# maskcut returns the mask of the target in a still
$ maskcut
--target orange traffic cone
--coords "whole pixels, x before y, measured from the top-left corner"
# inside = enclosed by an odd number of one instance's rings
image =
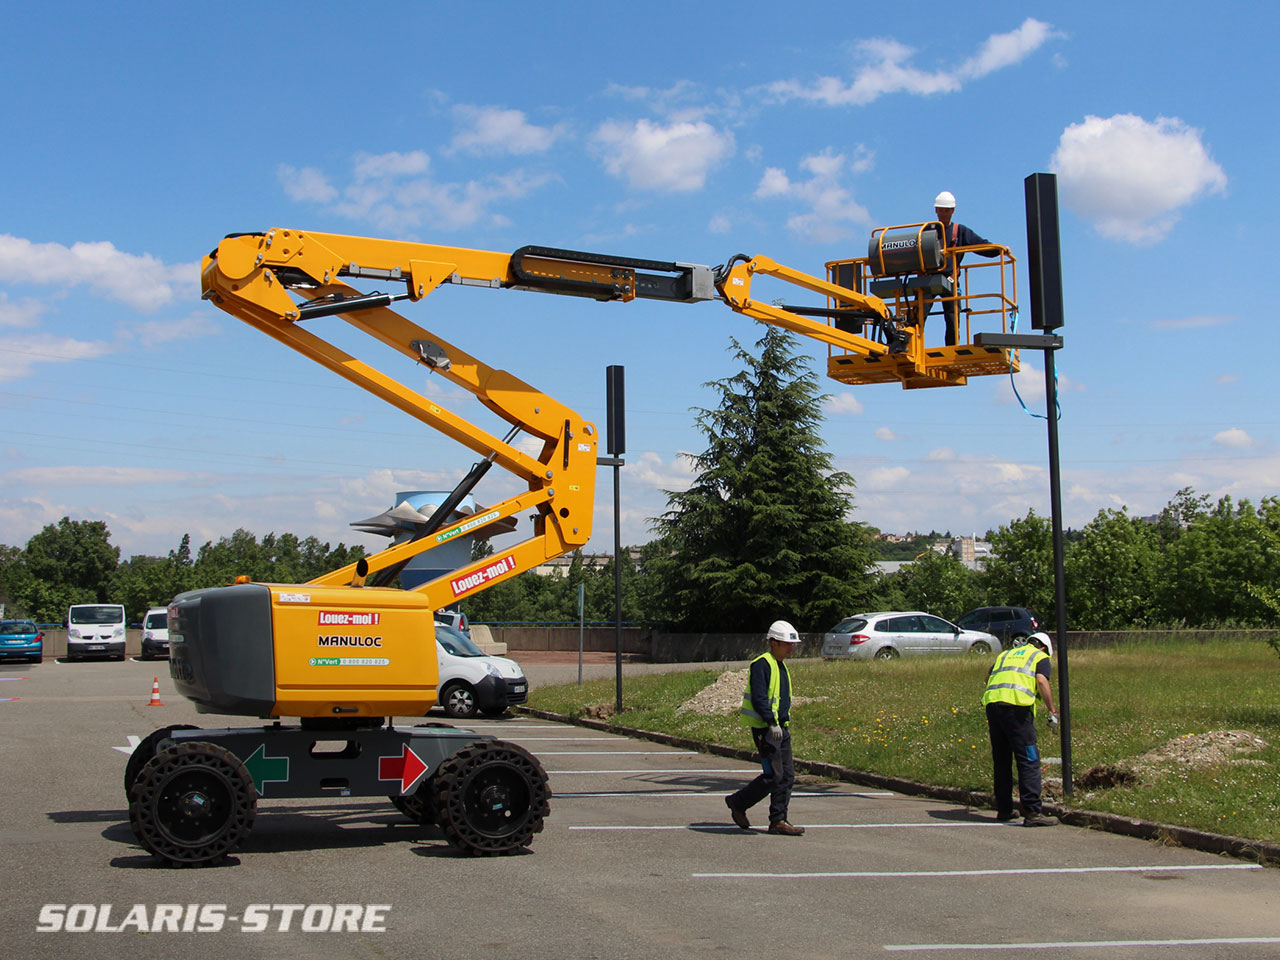
[[[158,681],[158,677],[153,678],[153,685],[150,700],[146,706],[164,706],[164,703],[160,699]]]

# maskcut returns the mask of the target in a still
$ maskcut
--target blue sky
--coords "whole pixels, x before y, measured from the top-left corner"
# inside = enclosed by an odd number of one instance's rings
[[[1067,324],[1059,358],[1065,521],[1080,527],[1104,507],[1154,513],[1180,488],[1256,499],[1280,492],[1274,393],[1276,126],[1271,65],[1280,18],[1271,5],[1166,3],[1157,12],[1124,4],[753,4],[239,4],[212,8],[173,4],[23,6],[8,13],[0,42],[7,135],[0,168],[0,543],[19,544],[58,518],[105,519],[123,554],[168,552],[188,531],[196,545],[243,527],[379,545],[346,526],[392,505],[396,491],[451,488],[475,456],[199,300],[198,262],[226,233],[285,227],[507,251],[531,243],[716,265],[743,251],[821,275],[826,260],[862,254],[873,227],[928,219],[938,190],[958,197],[957,218],[1025,261],[1024,176],[1058,172]],[[629,426],[622,510],[623,542],[642,543],[669,490],[689,482],[686,452],[702,449],[689,408],[716,403],[705,383],[735,373],[729,337],[753,343],[761,329],[719,304],[599,303],[505,291],[442,288],[406,314],[603,424],[605,365],[626,366]],[[981,377],[962,388],[915,391],[821,381],[830,394],[823,437],[838,466],[857,478],[855,518],[890,531],[980,532],[1048,505],[1045,427],[1015,402],[1007,377]],[[395,355],[358,348],[384,370],[484,424],[478,403]],[[601,470],[594,549],[612,549],[612,483]],[[1029,356],[1018,385],[1034,410],[1044,406],[1041,359]],[[500,478],[476,491],[485,503],[516,490]]]

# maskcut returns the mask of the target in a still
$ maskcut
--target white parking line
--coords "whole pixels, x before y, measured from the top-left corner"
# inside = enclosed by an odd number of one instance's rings
[[[531,744],[535,741],[582,742],[598,741],[604,744],[614,744],[621,740],[626,740],[626,737],[618,736],[604,736],[602,737],[511,737],[519,744]]]
[[[920,823],[869,823],[847,824],[805,824],[805,830],[836,829],[928,828],[935,827],[1004,827],[1008,825],[996,822],[922,822]],[[740,829],[735,826],[715,825],[570,825],[568,830],[593,831],[670,831],[687,830],[715,832],[724,831],[736,832]]]
[[[584,751],[559,751],[555,752],[539,751],[538,756],[542,757],[553,756],[606,756],[613,755],[644,756],[648,755],[661,756],[672,756],[697,755],[697,751],[657,751],[625,750],[605,751],[588,750]]]
[[[885,951],[931,951],[1037,949],[1090,948],[1158,946],[1188,946],[1262,944],[1280,944],[1280,937],[1231,937],[1219,938],[1140,940],[1074,941],[1011,943],[965,944],[926,944],[884,945]]]
[[[695,873],[690,875],[695,878],[790,879],[936,877],[1022,875],[1054,875],[1100,873],[1146,872],[1169,872],[1215,870],[1246,870],[1263,869],[1260,864],[1225,864],[1169,866],[1165,865],[1102,867],[1027,868],[958,870],[948,871],[873,871],[851,872],[775,873]]]
[[[745,772],[740,768],[707,768],[687,767],[679,769],[612,769],[590,770],[556,770],[546,771],[550,775],[580,775],[613,774],[623,775],[638,774],[732,774],[741,774]]]
[[[610,792],[559,792],[555,794],[556,799],[577,798],[636,798],[699,797],[723,800],[724,792],[687,791],[656,792],[634,791]],[[843,798],[855,797],[866,798],[893,797],[894,793],[838,793],[816,792],[793,792],[791,797],[820,797]]]

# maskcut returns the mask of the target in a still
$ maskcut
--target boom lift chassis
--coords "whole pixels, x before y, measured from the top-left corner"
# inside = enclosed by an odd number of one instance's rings
[[[533,535],[515,545],[416,587],[433,611],[587,544],[591,534],[598,439],[595,426],[551,397],[391,310],[393,302],[421,300],[445,285],[524,290],[623,302],[648,299],[687,303],[718,299],[736,312],[827,344],[829,376],[844,383],[900,382],[906,388],[963,384],[969,376],[1016,370],[1016,353],[969,344],[929,350],[923,344],[923,320],[930,307],[910,269],[871,292],[870,277],[886,275],[867,259],[831,261],[824,279],[782,265],[767,257],[736,255],[720,268],[530,246],[510,254],[277,228],[227,237],[202,262],[203,298],[476,452],[481,458],[415,538],[290,590],[387,586],[412,557],[485,525],[533,513]],[[258,797],[387,796],[410,820],[438,824],[449,842],[472,854],[507,854],[527,845],[549,811],[547,776],[536,759],[521,747],[436,723],[398,729],[379,716],[302,717],[301,724],[218,729],[171,726],[152,732],[131,754],[125,776],[132,828],[146,850],[174,864],[212,863],[237,846],[253,827]],[[333,315],[470,393],[511,427],[499,438],[346,353],[308,329],[308,321]],[[520,478],[528,489],[460,522],[445,521],[494,463]],[[954,266],[950,288],[969,314],[998,314],[1002,330],[1017,306],[1012,256],[999,247],[1000,290],[983,310]],[[825,299],[820,306],[794,306],[752,298],[752,286],[759,278],[772,278]],[[178,636],[170,669],[182,692],[191,670]],[[521,432],[542,442],[536,457],[513,444]],[[369,280],[401,291],[364,293],[350,284]]]

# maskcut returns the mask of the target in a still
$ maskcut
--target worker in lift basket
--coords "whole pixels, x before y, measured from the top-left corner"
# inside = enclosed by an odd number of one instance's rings
[[[1016,762],[1020,803],[1024,826],[1048,826],[1058,824],[1057,818],[1042,813],[1041,782],[1041,761],[1037,743],[1035,722],[1037,697],[1042,698],[1048,710],[1047,723],[1055,729],[1059,722],[1049,682],[1053,642],[1045,633],[1034,633],[1024,644],[1012,647],[998,655],[989,673],[982,701],[986,712],[992,749],[997,820],[1010,821],[1016,817],[1012,805],[1012,763]]]
[[[748,682],[739,716],[749,728],[764,772],[739,790],[725,798],[734,823],[744,831],[751,828],[745,811],[767,796],[771,796],[768,833],[787,836],[802,836],[804,829],[788,823],[788,808],[795,777],[790,730],[791,682],[785,662],[801,641],[796,630],[788,621],[778,620],[771,625],[767,633],[770,650],[751,661]]]
[[[942,191],[936,197],[934,203],[936,219],[943,225],[943,236],[944,248],[948,250],[953,247],[986,244],[990,242],[965,225],[953,221],[956,202],[954,195],[948,191]],[[951,299],[943,302],[946,325],[945,345],[956,346],[959,321],[959,300]],[[944,269],[947,275],[954,276],[964,254],[957,254],[946,258]],[[981,256],[992,258],[1000,255],[999,249],[989,251],[977,251]],[[954,293],[958,295],[962,292],[957,289]]]

